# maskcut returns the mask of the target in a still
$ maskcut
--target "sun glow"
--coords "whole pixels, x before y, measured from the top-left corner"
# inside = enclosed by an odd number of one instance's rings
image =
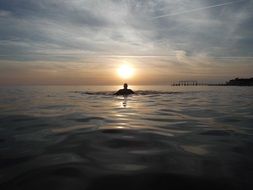
[[[131,78],[133,76],[134,72],[133,68],[129,65],[127,64],[125,64],[118,68],[118,74],[121,78],[126,79]]]

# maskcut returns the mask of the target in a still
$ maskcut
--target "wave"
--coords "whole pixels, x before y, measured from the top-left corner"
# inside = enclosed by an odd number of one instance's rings
[[[175,92],[161,91],[145,90],[137,90],[134,95],[164,95],[177,94],[181,94],[186,92]],[[75,93],[83,95],[104,95],[109,96],[114,95],[115,91],[98,91],[94,92],[90,91],[72,91],[69,93]]]

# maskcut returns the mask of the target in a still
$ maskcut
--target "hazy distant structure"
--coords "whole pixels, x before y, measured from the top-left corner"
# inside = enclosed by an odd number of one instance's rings
[[[253,86],[253,78],[246,79],[242,78],[236,78],[231,80],[227,82],[226,81],[226,85],[231,86]]]
[[[198,82],[194,80],[190,80],[186,81],[178,81],[178,83],[174,83],[171,85],[176,86],[197,86],[198,84]]]
[[[234,79],[227,81],[229,82],[221,83],[206,83],[200,82],[193,80],[186,81],[186,80],[179,81],[175,83],[172,84],[172,86],[253,86],[253,78],[236,78]]]

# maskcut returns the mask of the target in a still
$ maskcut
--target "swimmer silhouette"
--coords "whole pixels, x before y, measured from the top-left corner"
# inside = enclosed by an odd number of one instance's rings
[[[134,93],[131,89],[127,89],[128,85],[126,82],[124,85],[124,89],[122,89],[118,90],[115,94],[114,92],[114,95],[122,95],[126,96],[131,94],[135,94]]]

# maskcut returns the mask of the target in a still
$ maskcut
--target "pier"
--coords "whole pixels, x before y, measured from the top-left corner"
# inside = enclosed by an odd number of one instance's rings
[[[199,82],[195,80],[181,80],[183,81],[174,82],[170,85],[175,86],[226,86],[226,84],[222,83],[215,84],[213,83],[207,83]]]
[[[178,81],[177,83],[173,83],[172,86],[195,86],[199,85],[197,81],[193,80],[188,80],[190,81],[183,80],[185,81]]]

